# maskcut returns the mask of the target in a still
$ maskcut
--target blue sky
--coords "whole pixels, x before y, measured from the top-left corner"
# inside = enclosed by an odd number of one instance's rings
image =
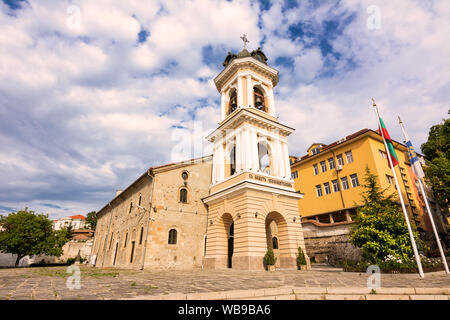
[[[379,1],[330,0],[326,1],[216,1],[212,0],[166,1],[113,0],[35,1],[0,0],[0,178],[0,214],[27,207],[55,218],[97,210],[113,197],[116,189],[125,188],[150,166],[210,153],[210,147],[203,138],[215,128],[219,119],[219,95],[212,80],[222,69],[222,63],[228,51],[238,52],[242,47],[241,35],[245,33],[250,41],[249,50],[261,47],[269,59],[268,63],[280,71],[280,81],[274,93],[279,120],[297,130],[288,140],[290,153],[301,156],[312,142],[330,143],[365,127],[377,128],[369,98],[375,97],[393,139],[403,140],[396,119],[401,116],[417,149],[426,141],[429,128],[446,117],[450,99],[450,44],[447,40],[450,29],[450,3],[445,0],[426,2],[413,0]],[[180,137],[189,137],[201,146],[180,146]]]

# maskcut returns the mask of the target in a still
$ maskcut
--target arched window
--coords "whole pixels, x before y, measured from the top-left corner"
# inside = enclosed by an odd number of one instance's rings
[[[278,240],[276,236],[275,235],[272,239],[272,243],[273,249],[278,249]]]
[[[168,244],[176,244],[177,242],[177,231],[175,229],[171,229],[169,232]]]
[[[180,202],[185,203],[187,203],[187,189],[183,188],[181,189],[180,190]]]
[[[262,111],[266,111],[265,104],[264,95],[260,89],[256,87],[254,87],[254,102],[255,108]]]
[[[230,176],[232,176],[236,171],[236,148],[234,145],[230,152]]]
[[[264,143],[260,142],[259,144],[258,142],[258,151],[259,165],[260,171],[265,173],[270,174],[270,160],[269,151],[266,143]]]
[[[237,95],[236,90],[233,90],[230,96],[229,106],[229,110],[228,114],[230,114],[236,110],[237,108]]]

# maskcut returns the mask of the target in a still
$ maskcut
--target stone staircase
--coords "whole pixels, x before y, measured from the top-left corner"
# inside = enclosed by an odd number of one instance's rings
[[[330,272],[343,272],[344,270],[345,269],[341,268],[334,267],[325,263],[312,263],[311,266],[311,271]]]
[[[446,300],[450,300],[450,288],[381,288],[374,291],[366,288],[348,287],[335,288],[317,287],[281,287],[279,288],[272,288],[248,290],[240,290],[216,292],[188,293],[175,293],[164,295],[156,295],[138,296],[129,299],[131,300]]]

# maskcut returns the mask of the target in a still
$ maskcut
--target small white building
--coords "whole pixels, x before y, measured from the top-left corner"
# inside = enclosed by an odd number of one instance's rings
[[[53,221],[53,226],[54,230],[59,230],[65,227],[67,227],[71,226],[73,230],[87,228],[86,217],[82,215],[76,215],[72,216],[58,219]]]

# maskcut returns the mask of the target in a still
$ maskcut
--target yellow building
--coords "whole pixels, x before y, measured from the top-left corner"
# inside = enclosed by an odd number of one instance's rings
[[[314,221],[321,225],[352,221],[352,216],[356,213],[356,208],[362,204],[362,195],[363,189],[361,185],[364,181],[366,167],[377,176],[380,187],[395,192],[395,184],[391,170],[389,166],[382,138],[379,133],[369,129],[364,129],[331,144],[313,143],[308,150],[308,154],[300,158],[290,156],[292,177],[295,182],[295,189],[305,195],[299,203],[299,210],[304,222]],[[410,219],[420,232],[428,228],[428,221],[424,217],[424,211],[415,184],[415,177],[410,167],[406,145],[393,141],[399,163],[395,170],[403,197]]]

